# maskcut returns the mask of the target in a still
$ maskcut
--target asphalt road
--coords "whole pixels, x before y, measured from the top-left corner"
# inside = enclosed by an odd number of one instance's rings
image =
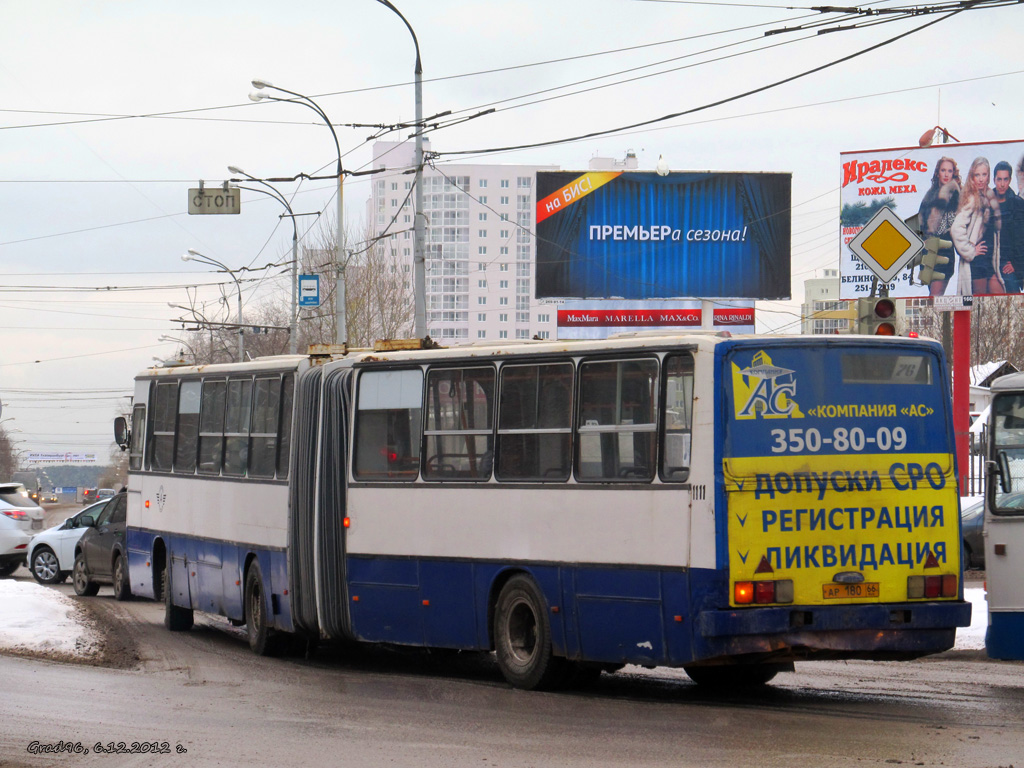
[[[0,768],[31,766],[235,766],[239,765],[394,766],[748,766],[766,768],[896,765],[980,767],[1024,765],[1024,665],[989,661],[982,652],[958,652],[910,663],[828,662],[798,664],[796,673],[780,675],[770,687],[754,695],[712,694],[690,683],[682,671],[629,668],[583,689],[555,693],[517,692],[504,683],[490,655],[455,655],[387,648],[357,647],[320,650],[313,658],[262,659],[250,653],[240,632],[219,619],[200,616],[192,632],[171,634],[162,628],[162,607],[144,600],[117,604],[106,586],[96,598],[84,598],[116,635],[116,646],[131,650],[129,668],[112,668],[0,656]],[[168,754],[113,755],[95,752],[94,745],[118,744],[167,744]],[[61,744],[79,744],[90,753],[39,753],[34,745]],[[56,588],[73,595],[69,583]],[[24,568],[15,577],[31,578]]]

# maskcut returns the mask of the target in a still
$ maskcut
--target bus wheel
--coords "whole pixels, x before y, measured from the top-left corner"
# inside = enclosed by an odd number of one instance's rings
[[[114,562],[113,571],[113,586],[115,599],[119,601],[125,601],[131,599],[131,593],[130,586],[125,565],[124,557],[118,556]]]
[[[246,577],[244,599],[247,634],[250,647],[256,654],[263,656],[275,656],[279,654],[282,644],[280,635],[270,627],[266,613],[266,600],[259,561],[254,559],[250,566]]]
[[[753,687],[765,685],[773,679],[780,670],[780,666],[769,664],[739,664],[735,665],[705,666],[683,666],[684,671],[699,686],[715,687],[724,689]]]
[[[538,587],[530,577],[521,574],[512,577],[502,589],[495,608],[494,633],[497,661],[506,680],[515,687],[526,689],[540,689],[552,687],[565,679],[565,660],[553,656],[549,621],[544,601]]]
[[[162,587],[165,608],[164,625],[171,632],[190,630],[193,625],[194,621],[194,614],[192,609],[179,607],[173,604],[171,577],[169,565],[163,570]]]

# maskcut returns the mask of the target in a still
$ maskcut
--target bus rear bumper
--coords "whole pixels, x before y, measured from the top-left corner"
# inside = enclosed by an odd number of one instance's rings
[[[703,611],[697,615],[698,656],[705,658],[737,654],[760,654],[796,658],[908,658],[947,650],[954,645],[956,627],[969,626],[972,606],[969,602],[929,602],[931,603],[777,607],[748,610]]]

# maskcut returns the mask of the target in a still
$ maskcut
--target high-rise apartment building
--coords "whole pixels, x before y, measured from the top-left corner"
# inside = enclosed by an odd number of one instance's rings
[[[511,339],[556,338],[556,306],[535,301],[535,191],[537,170],[558,170],[558,166],[458,164],[437,166],[423,170],[424,212],[428,219],[425,241],[427,333],[442,344]],[[368,215],[369,228],[377,234],[393,233],[383,241],[393,250],[411,286],[413,278],[414,226],[414,175],[405,171],[413,167],[414,148],[411,142],[378,142],[373,145],[374,167],[391,169],[372,176]]]

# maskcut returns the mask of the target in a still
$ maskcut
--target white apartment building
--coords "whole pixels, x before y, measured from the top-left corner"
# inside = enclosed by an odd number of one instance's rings
[[[438,342],[448,344],[509,339],[557,338],[557,305],[537,302],[534,297],[535,255],[535,191],[537,170],[558,170],[558,166],[455,164],[424,169],[424,210],[429,220],[425,238],[427,333]],[[394,233],[388,241],[400,259],[411,286],[414,242],[413,223],[414,200],[413,174],[403,172],[413,167],[414,149],[412,142],[377,142],[373,145],[374,168],[395,169],[372,176],[368,218],[371,229],[379,235],[386,230]]]
[[[840,274],[838,269],[824,269],[820,278],[804,280],[804,302],[801,308],[801,334],[813,334],[857,333],[857,302],[853,300],[840,300]],[[922,335],[938,336],[934,313],[930,297],[895,299],[897,329],[899,333],[916,332]]]

